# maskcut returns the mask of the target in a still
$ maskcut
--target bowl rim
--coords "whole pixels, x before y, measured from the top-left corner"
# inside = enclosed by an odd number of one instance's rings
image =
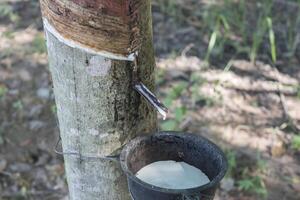
[[[187,132],[167,131],[160,131],[150,135],[143,136],[139,136],[133,139],[128,143],[124,147],[121,152],[120,157],[120,163],[123,171],[129,179],[142,186],[150,190],[153,190],[158,192],[176,194],[196,194],[202,191],[207,189],[216,187],[221,180],[222,180],[226,173],[228,168],[228,165],[226,157],[224,153],[218,146],[208,139],[198,134],[191,133]],[[135,176],[129,169],[127,165],[126,159],[131,148],[133,146],[144,140],[146,140],[152,137],[156,137],[159,136],[170,136],[183,137],[181,136],[188,137],[192,137],[196,139],[204,141],[210,145],[220,154],[222,163],[223,163],[223,167],[220,171],[217,176],[216,176],[208,183],[199,187],[183,189],[172,189],[164,188],[152,185],[143,181]]]

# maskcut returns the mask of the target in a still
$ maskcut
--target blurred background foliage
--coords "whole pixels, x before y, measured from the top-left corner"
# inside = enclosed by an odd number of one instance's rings
[[[221,146],[224,150],[228,159],[229,169],[226,178],[222,181],[216,199],[266,199],[279,200],[284,199],[295,200],[300,199],[300,66],[300,0],[152,0],[154,43],[157,62],[156,79],[158,96],[170,110],[167,120],[161,120],[160,129],[196,132],[209,138]],[[50,76],[47,65],[47,55],[38,0],[1,0],[0,5],[0,199],[66,199],[67,193],[62,160],[52,152],[58,136],[58,130],[56,120],[56,109]]]

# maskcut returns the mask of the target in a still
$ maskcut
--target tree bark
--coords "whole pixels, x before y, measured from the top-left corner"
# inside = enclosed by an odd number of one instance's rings
[[[64,4],[64,2],[74,2],[78,4],[79,0],[68,1],[64,0],[41,0],[43,16],[45,23],[51,23],[45,26],[49,62],[53,83],[63,150],[65,152],[76,152],[83,156],[69,155],[64,155],[64,159],[69,192],[71,200],[126,200],[130,198],[125,177],[118,163],[103,159],[93,159],[84,157],[88,155],[106,156],[111,155],[123,146],[129,140],[139,134],[150,133],[156,130],[156,113],[133,88],[133,63],[126,60],[131,52],[120,52],[117,47],[109,53],[110,44],[104,48],[100,47],[89,48],[88,44],[73,38],[67,38],[47,16],[45,11],[46,7],[51,8],[48,4],[54,1]],[[144,0],[143,5],[138,7],[137,17],[135,22],[130,21],[129,28],[137,28],[140,35],[138,49],[138,59],[139,63],[138,70],[139,77],[145,85],[153,91],[154,87],[154,68],[155,64],[152,43],[152,28],[150,0]],[[132,34],[128,39],[128,46],[132,47],[134,40]],[[96,0],[96,2],[107,2],[111,1],[120,2],[116,0]],[[80,0],[80,2],[93,2],[90,0]],[[111,58],[121,58],[124,60],[116,60]],[[80,21],[80,16],[77,16],[76,21]],[[119,34],[113,34],[112,39]],[[104,10],[99,10],[100,14]],[[116,47],[117,43],[112,45]]]

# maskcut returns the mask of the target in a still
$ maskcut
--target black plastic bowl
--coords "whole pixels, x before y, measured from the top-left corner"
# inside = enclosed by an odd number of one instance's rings
[[[180,200],[184,199],[188,200],[213,199],[219,183],[224,176],[227,170],[227,162],[223,152],[213,143],[207,139],[198,135],[180,132],[161,132],[150,136],[143,136],[135,138],[125,146],[121,153],[120,158],[121,165],[123,170],[127,176],[129,189],[132,197],[135,200]],[[143,167],[151,163],[166,160],[183,161],[196,167],[204,172],[210,180],[209,183],[199,187],[186,189],[168,189],[155,186],[146,183],[136,177],[135,174]]]

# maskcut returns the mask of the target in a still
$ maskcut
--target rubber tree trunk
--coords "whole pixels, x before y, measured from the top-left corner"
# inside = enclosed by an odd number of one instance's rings
[[[143,83],[152,90],[154,89],[154,60],[152,42],[152,28],[150,0],[40,0],[46,36],[50,69],[53,81],[63,152],[75,152],[81,155],[64,155],[65,166],[68,186],[71,200],[126,200],[130,198],[125,177],[117,162],[101,159],[91,159],[84,156],[103,156],[112,155],[116,152],[129,140],[139,134],[154,132],[156,128],[156,113],[133,88],[133,75],[132,71],[133,65],[131,52],[138,51],[138,74]]]

